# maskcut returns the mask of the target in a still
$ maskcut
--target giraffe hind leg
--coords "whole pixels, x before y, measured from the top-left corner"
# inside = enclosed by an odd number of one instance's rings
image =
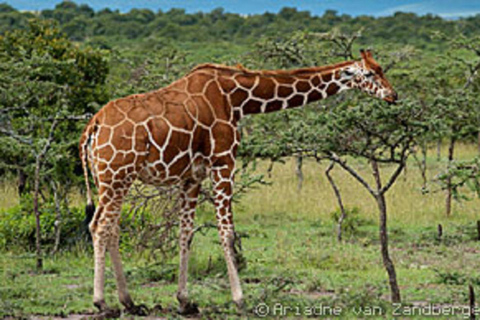
[[[101,317],[110,318],[116,318],[120,316],[120,310],[111,308],[106,304],[104,296],[105,270],[105,255],[107,247],[108,235],[107,228],[102,218],[105,207],[101,204],[99,204],[91,221],[89,227],[91,233],[94,252],[94,287],[93,304],[99,309]]]
[[[119,239],[120,233],[119,222],[123,200],[129,188],[125,187],[121,190],[116,190],[115,192],[108,188],[102,189],[98,208],[90,224],[90,228],[94,245],[95,261],[94,296],[94,305],[107,317],[115,317],[118,313],[114,310],[109,308],[104,299],[104,287],[105,253],[108,248],[114,271],[117,284],[117,288],[120,302],[124,305],[128,313],[136,315],[148,315],[148,308],[143,305],[135,305],[127,289],[126,280],[123,270],[119,249]]]

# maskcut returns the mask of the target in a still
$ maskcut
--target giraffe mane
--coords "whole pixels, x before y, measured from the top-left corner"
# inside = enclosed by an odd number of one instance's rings
[[[206,63],[198,65],[192,69],[188,74],[191,74],[199,70],[211,69],[220,71],[224,71],[238,73],[249,75],[277,76],[298,76],[307,74],[318,73],[322,73],[326,72],[353,64],[357,60],[352,60],[324,66],[316,67],[310,67],[287,70],[279,69],[281,70],[251,70],[246,68],[242,65],[238,64],[235,66],[229,66],[222,64]]]

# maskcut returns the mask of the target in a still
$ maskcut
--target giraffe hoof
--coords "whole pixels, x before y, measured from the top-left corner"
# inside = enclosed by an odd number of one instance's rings
[[[127,308],[126,309],[127,313],[138,316],[146,316],[148,315],[150,311],[148,307],[144,304],[140,304],[138,305],[133,305]]]
[[[246,314],[246,310],[245,306],[243,302],[243,300],[239,300],[241,301],[235,302],[235,303],[237,310],[238,313],[242,315],[245,315]]]
[[[99,309],[99,313],[94,315],[91,319],[103,319],[118,318],[122,315],[120,309],[108,307],[104,300],[99,301],[93,303]]]
[[[200,313],[198,307],[199,306],[195,303],[189,302],[179,306],[177,313],[184,316],[191,315],[199,314]]]
[[[88,317],[88,319],[97,320],[113,319],[120,318],[121,314],[121,312],[119,309],[115,309],[107,308],[94,315]]]

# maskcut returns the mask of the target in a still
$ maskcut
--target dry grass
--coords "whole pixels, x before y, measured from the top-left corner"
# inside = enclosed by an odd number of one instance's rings
[[[242,214],[257,213],[274,213],[316,219],[329,218],[331,212],[337,209],[337,203],[330,185],[325,176],[324,172],[328,163],[317,164],[313,161],[304,161],[304,182],[302,190],[299,194],[296,189],[297,181],[295,174],[295,164],[292,158],[284,164],[275,165],[270,180],[274,183],[270,186],[263,186],[251,192],[244,197],[238,207]],[[445,220],[456,221],[476,219],[480,200],[472,196],[472,201],[454,202],[452,217],[445,217],[445,195],[435,183],[430,183],[430,193],[423,194],[421,189],[422,181],[418,169],[412,159],[409,163],[407,172],[402,173],[397,182],[387,194],[389,216],[393,223],[429,225],[433,222],[440,223]],[[376,203],[366,189],[340,167],[336,166],[332,174],[340,189],[347,207],[358,207],[366,218],[376,219],[377,215]],[[431,179],[445,167],[445,159],[437,163],[435,151],[431,149],[427,160],[429,164],[428,177]],[[457,149],[458,158],[467,159],[477,155],[476,146],[472,145],[459,145]],[[351,162],[368,181],[372,182],[371,172],[367,162],[353,161]],[[390,166],[383,166],[382,171],[384,181],[394,168]],[[259,164],[258,172],[266,173],[267,163]],[[444,146],[441,154],[444,156],[446,151]]]

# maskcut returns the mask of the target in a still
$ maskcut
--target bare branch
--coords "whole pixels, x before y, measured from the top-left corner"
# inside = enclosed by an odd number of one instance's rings
[[[343,160],[336,155],[335,153],[331,153],[330,158],[332,160],[336,162],[337,163],[366,188],[372,195],[372,196],[377,197],[378,193],[378,191],[376,191],[369,185],[367,181],[362,178],[358,173]]]
[[[405,147],[402,151],[401,155],[401,159],[398,163],[398,165],[396,169],[392,175],[390,176],[389,180],[385,186],[380,189],[379,193],[382,194],[388,191],[390,188],[394,183],[402,171],[404,169],[407,156],[407,150],[410,148]]]

